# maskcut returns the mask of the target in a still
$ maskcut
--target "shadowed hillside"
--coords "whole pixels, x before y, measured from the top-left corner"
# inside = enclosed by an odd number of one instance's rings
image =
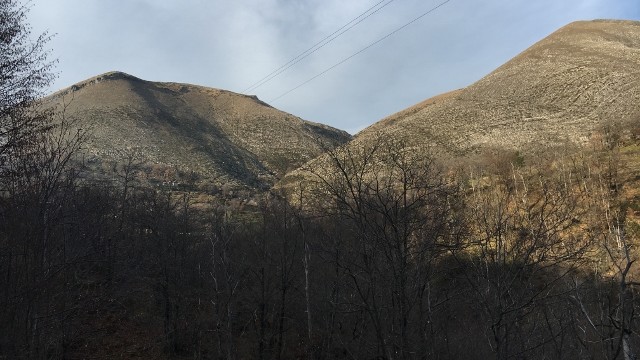
[[[184,173],[195,173],[214,182],[265,188],[285,172],[320,154],[322,150],[320,144],[331,147],[347,142],[350,136],[345,132],[323,125],[306,121],[278,110],[253,97],[227,91],[186,84],[149,82],[120,72],[111,72],[81,82],[48,97],[46,101],[58,106],[66,103],[65,116],[80,121],[80,127],[89,130],[90,138],[85,150],[85,162],[96,167],[103,167],[112,162],[122,162],[131,157],[149,167],[152,175],[161,180],[173,180],[162,176],[167,170],[177,170]]]

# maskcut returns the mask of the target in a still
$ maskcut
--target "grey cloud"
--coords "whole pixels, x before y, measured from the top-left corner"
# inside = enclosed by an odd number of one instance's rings
[[[51,44],[54,56],[59,58],[60,77],[52,91],[109,70],[121,70],[149,80],[187,82],[240,92],[352,19],[380,0],[240,0],[236,1],[174,0],[46,0],[35,4],[31,13],[31,22],[36,33],[47,29],[58,34]],[[542,0],[538,1],[516,0],[451,0],[448,4],[388,39],[274,103],[276,107],[307,119],[324,123],[354,132],[392,113],[439,93],[469,85],[549,33],[574,20],[600,18],[619,18],[640,19],[639,5],[636,0]],[[396,0],[347,33],[273,80],[252,92],[267,101],[294,87],[441,2],[441,0]]]

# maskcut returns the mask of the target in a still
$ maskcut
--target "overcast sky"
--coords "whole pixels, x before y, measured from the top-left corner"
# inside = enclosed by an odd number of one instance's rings
[[[30,15],[30,21],[35,33],[47,30],[56,35],[50,44],[58,64],[59,77],[51,92],[107,71],[119,70],[146,80],[190,83],[240,92],[246,89],[378,3],[380,9],[347,32],[267,83],[248,92],[278,108],[308,120],[324,123],[354,133],[386,116],[440,93],[470,85],[531,45],[569,22],[583,19],[612,18],[640,20],[640,0],[451,0],[422,18],[298,89],[274,101],[279,96],[380,39],[443,2],[443,0],[289,0],[35,0]]]

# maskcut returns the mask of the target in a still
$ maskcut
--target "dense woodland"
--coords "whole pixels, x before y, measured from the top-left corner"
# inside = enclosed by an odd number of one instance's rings
[[[638,160],[638,124],[605,125],[581,151],[561,148],[533,156],[500,149],[454,162],[432,157],[416,158],[407,143],[382,137],[363,146],[329,150],[324,166],[303,168],[306,175],[275,191],[251,195],[251,201],[197,187],[165,188],[144,182],[145,165],[135,160],[112,166],[108,182],[91,177],[81,160],[85,135],[62,110],[39,109],[37,100],[52,77],[46,50],[47,34],[31,41],[25,10],[16,0],[0,0],[0,132],[0,359],[163,358],[196,359],[635,359],[640,350],[637,245],[639,235],[638,175],[629,170],[629,159]]]

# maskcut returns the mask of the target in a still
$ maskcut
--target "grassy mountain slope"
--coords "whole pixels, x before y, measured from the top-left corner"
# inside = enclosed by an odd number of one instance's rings
[[[320,144],[331,147],[344,143],[351,138],[347,133],[327,126],[306,121],[278,110],[253,97],[222,90],[186,84],[149,82],[120,72],[110,72],[87,80],[51,95],[45,101],[58,107],[66,103],[65,116],[77,119],[81,127],[90,131],[90,139],[86,147],[86,162],[93,163],[123,162],[131,156],[161,173],[167,169],[178,169],[183,172],[195,172],[215,182],[260,187],[268,186],[285,172],[320,154],[324,150]]]
[[[542,149],[561,144],[585,144],[598,126],[609,121],[628,122],[640,119],[640,22],[599,20],[570,23],[531,47],[471,86],[423,102],[380,121],[359,133],[355,142],[362,142],[381,132],[387,136],[401,137],[421,149],[432,144],[439,150],[455,155],[463,155],[485,147],[497,147],[511,149]]]

